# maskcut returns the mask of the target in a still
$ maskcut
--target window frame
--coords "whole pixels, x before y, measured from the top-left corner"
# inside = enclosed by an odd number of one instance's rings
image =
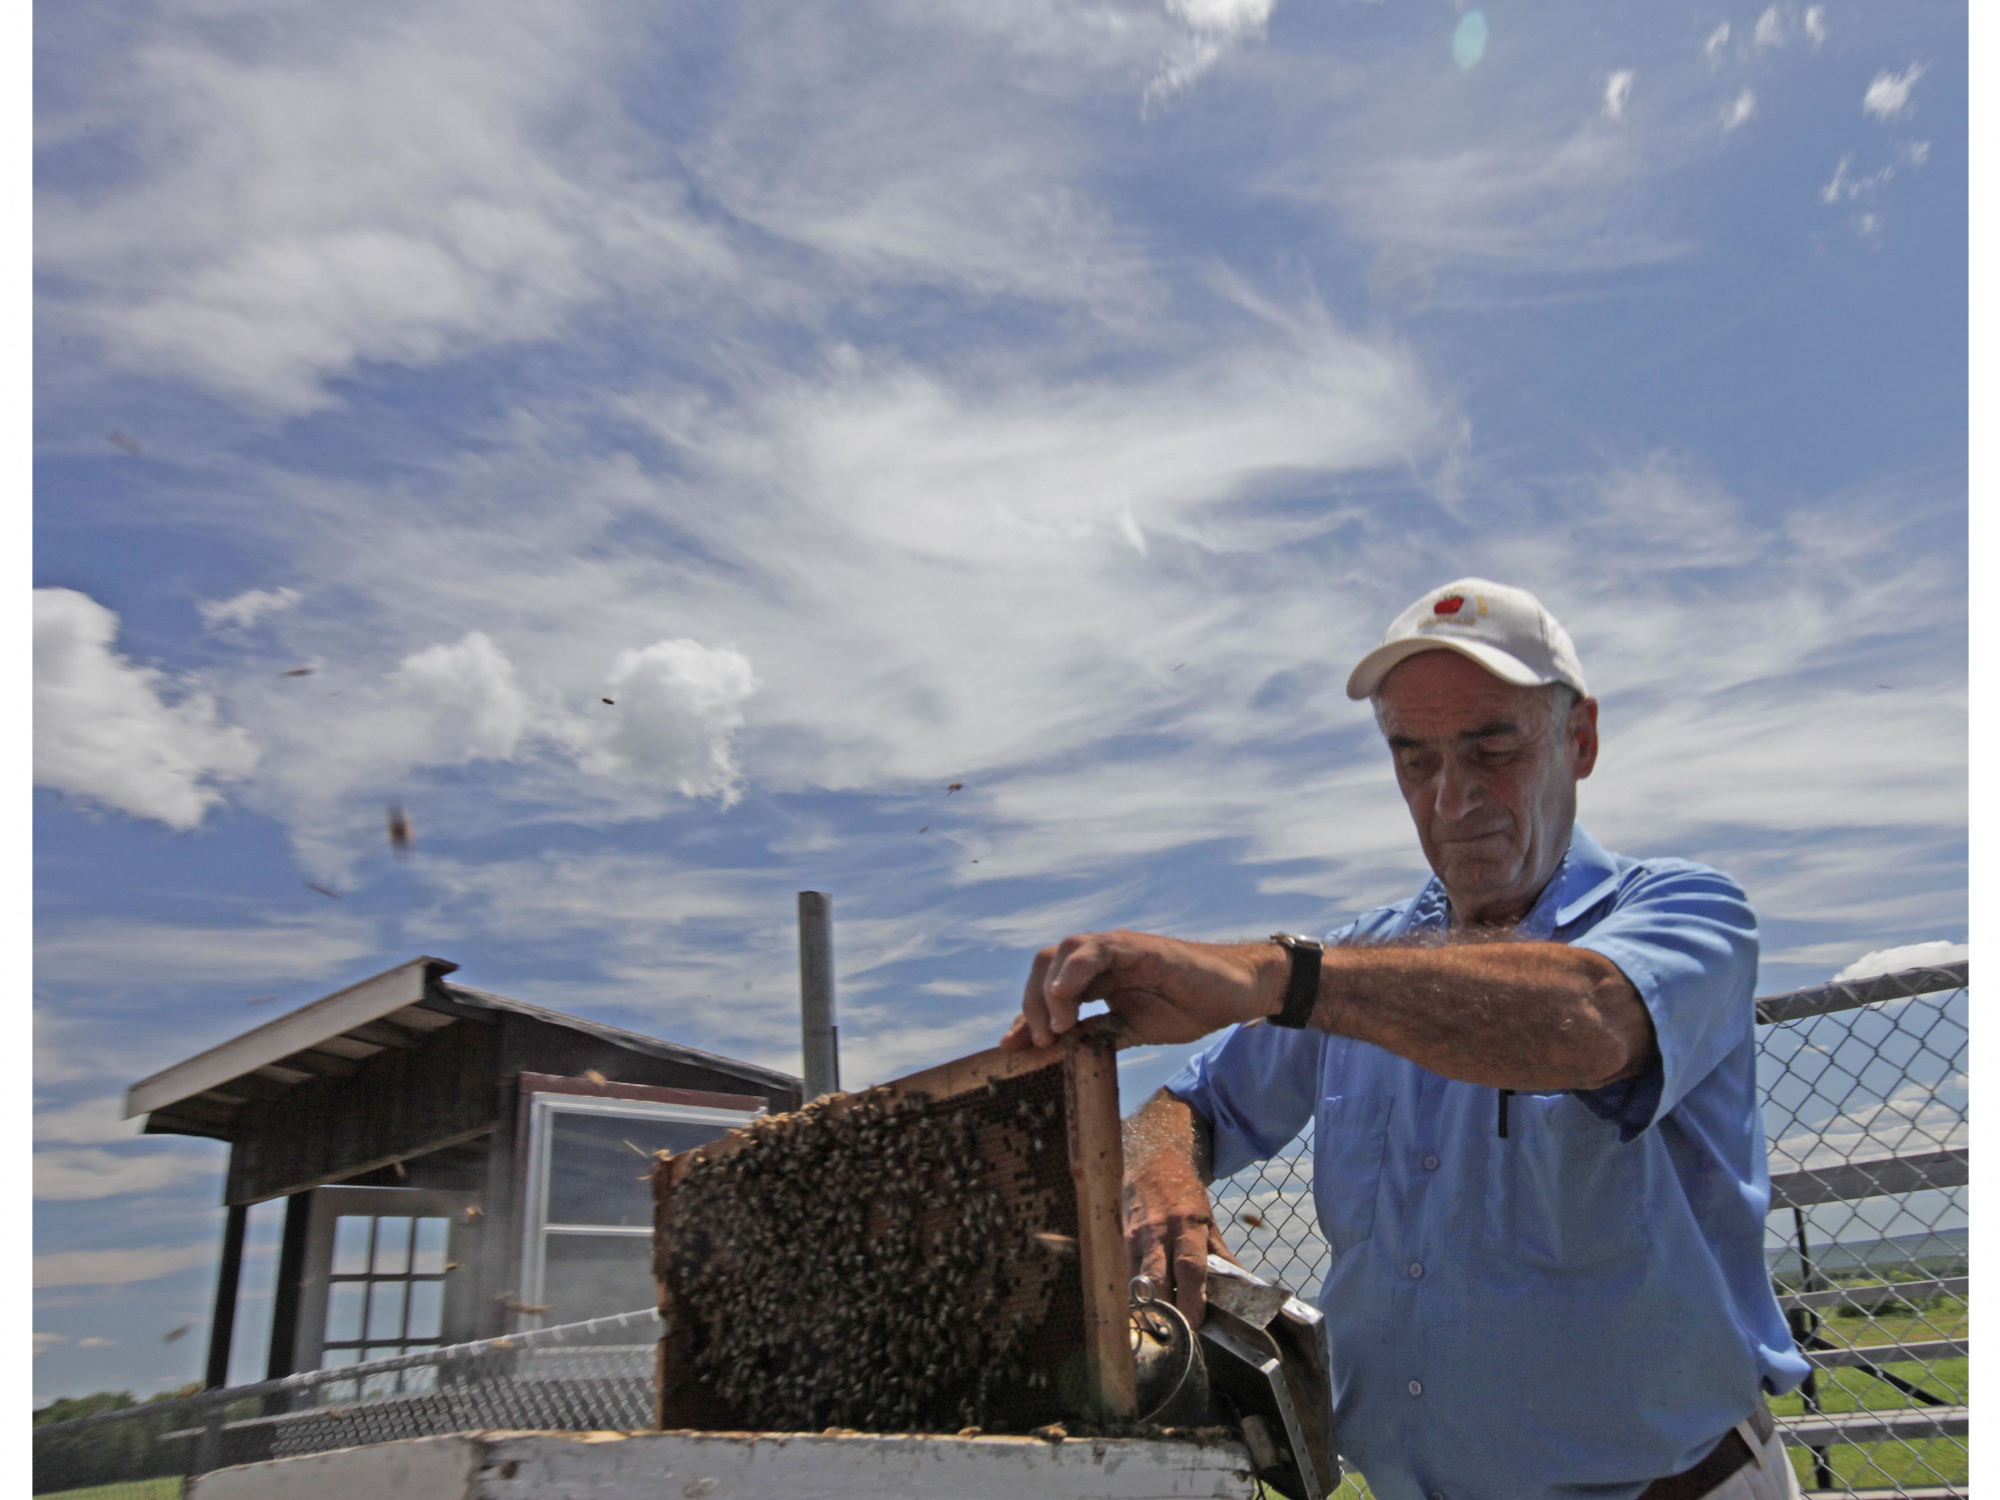
[[[665,1121],[719,1126],[718,1135],[742,1126],[768,1112],[768,1105],[760,1100],[758,1109],[750,1110],[650,1100],[535,1090],[526,1097],[527,1147],[522,1198],[520,1258],[521,1303],[543,1305],[547,1264],[547,1237],[551,1234],[651,1239],[652,1224],[630,1226],[564,1222],[552,1223],[547,1219],[555,1117],[564,1114]],[[543,1326],[543,1314],[515,1312],[517,1333]]]
[[[300,1370],[323,1369],[328,1346],[325,1333],[333,1284],[400,1280],[406,1286],[403,1325],[407,1330],[409,1286],[417,1280],[441,1282],[440,1330],[437,1338],[394,1341],[405,1348],[441,1347],[464,1335],[456,1320],[461,1292],[450,1272],[454,1253],[466,1254],[461,1240],[466,1206],[476,1201],[474,1193],[455,1190],[333,1184],[311,1190],[303,1287],[294,1335],[295,1365]],[[334,1276],[332,1265],[338,1221],[345,1217],[410,1218],[412,1264],[417,1219],[443,1217],[448,1224],[443,1272],[376,1276],[372,1269],[375,1228],[370,1229],[370,1271]],[[338,1348],[356,1348],[365,1362],[368,1302],[373,1293],[364,1293],[360,1341],[338,1341]]]

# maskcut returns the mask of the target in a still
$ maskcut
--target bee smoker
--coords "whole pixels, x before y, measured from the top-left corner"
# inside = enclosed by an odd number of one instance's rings
[[[1341,1476],[1330,1438],[1330,1397],[1322,1314],[1301,1299],[1212,1254],[1208,1259],[1207,1312],[1198,1336],[1175,1306],[1158,1298],[1149,1277],[1132,1279],[1132,1334],[1142,1422],[1175,1426],[1230,1422],[1240,1427],[1258,1481],[1292,1500],[1324,1500]]]

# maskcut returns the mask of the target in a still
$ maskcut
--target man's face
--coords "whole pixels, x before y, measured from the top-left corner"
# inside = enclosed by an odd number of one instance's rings
[[[1381,724],[1393,755],[1396,774],[1428,861],[1447,889],[1456,921],[1479,924],[1512,922],[1524,917],[1567,849],[1575,814],[1575,783],[1591,771],[1597,754],[1596,701],[1586,698],[1571,709],[1566,726],[1553,723],[1546,690],[1505,683],[1456,651],[1439,649],[1409,657],[1390,672],[1379,690]]]

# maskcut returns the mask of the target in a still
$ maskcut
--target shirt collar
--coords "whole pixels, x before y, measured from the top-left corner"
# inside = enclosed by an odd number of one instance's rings
[[[1579,825],[1573,828],[1572,840],[1563,862],[1544,894],[1556,893],[1553,920],[1553,927],[1568,926],[1610,895],[1619,877],[1618,861]]]
[[[1573,825],[1571,841],[1561,862],[1516,932],[1524,938],[1546,940],[1558,929],[1569,925],[1608,895],[1618,878],[1615,860],[1581,825]],[[1449,922],[1449,902],[1441,881],[1434,875],[1409,905],[1403,924],[1403,931],[1442,930]]]

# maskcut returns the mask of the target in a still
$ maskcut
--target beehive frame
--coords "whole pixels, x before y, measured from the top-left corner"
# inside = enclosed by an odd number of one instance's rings
[[[1136,1412],[1121,1201],[1123,1169],[1116,1058],[1126,1030],[1114,1017],[1086,1020],[1048,1049],[1007,1052],[995,1049],[939,1065],[860,1094],[834,1095],[819,1107],[834,1117],[866,1100],[881,1104],[923,1096],[938,1104],[1029,1078],[1045,1069],[1060,1069],[1065,1142],[1076,1211],[1076,1255],[1060,1273],[1074,1279],[1081,1298],[1086,1410],[1071,1414],[1105,1420],[1129,1420]],[[655,1416],[661,1429],[718,1430],[740,1425],[730,1407],[705,1388],[692,1363],[688,1319],[676,1318],[675,1293],[667,1273],[675,1188],[692,1170],[743,1149],[745,1134],[734,1132],[709,1145],[657,1160],[652,1172],[655,1198],[655,1269],[666,1332],[659,1347]]]

